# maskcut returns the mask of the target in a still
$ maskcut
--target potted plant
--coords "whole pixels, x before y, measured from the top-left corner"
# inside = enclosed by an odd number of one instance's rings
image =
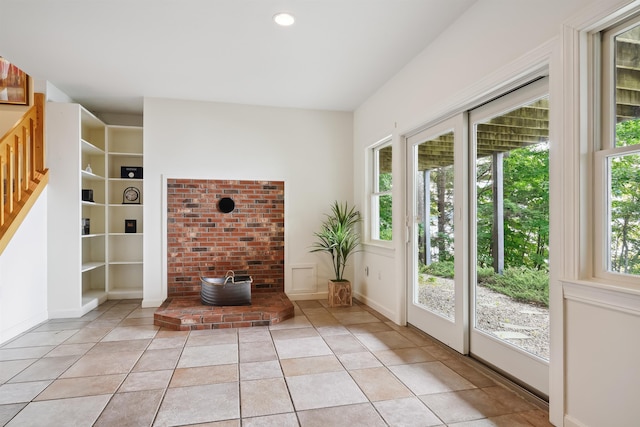
[[[328,298],[330,307],[347,305],[349,307],[352,303],[351,283],[343,277],[344,271],[350,256],[355,253],[360,241],[358,224],[361,220],[360,212],[353,207],[349,208],[348,203],[341,204],[335,201],[331,208],[331,214],[326,214],[326,218],[323,222],[319,231],[314,233],[317,239],[312,246],[311,252],[327,252],[331,257],[335,278],[330,280],[328,285],[329,293]]]

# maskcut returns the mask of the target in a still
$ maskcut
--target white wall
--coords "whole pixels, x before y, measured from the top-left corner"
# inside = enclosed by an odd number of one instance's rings
[[[45,188],[25,219],[0,257],[0,344],[46,320],[48,316],[47,309],[47,189]]]
[[[0,257],[0,344],[8,340],[46,320],[48,316],[47,305],[47,218],[48,192],[46,187]],[[3,134],[10,129],[33,104],[33,92],[45,93],[50,98],[50,92],[57,92],[56,88],[40,80],[30,79],[30,106],[25,107],[9,106],[0,106],[0,134]]]
[[[326,285],[330,272],[328,261],[317,254],[307,252],[313,241],[313,234],[333,200],[352,200],[352,113],[304,110],[160,99],[145,99],[144,106],[144,296],[143,305],[158,306],[166,297],[166,258],[163,225],[163,178],[197,178],[251,180],[279,180],[285,182],[285,290],[292,299],[326,295]],[[317,288],[297,291],[289,279],[291,268],[318,263]]]
[[[391,250],[367,245],[355,267],[355,294],[384,313],[391,313],[393,321],[405,322],[405,247],[404,225],[405,181],[402,157],[404,153],[403,135],[449,114],[470,108],[532,69],[545,65],[551,67],[551,108],[576,109],[570,101],[563,105],[564,93],[563,78],[577,63],[566,64],[562,54],[563,23],[590,9],[612,10],[630,1],[618,0],[544,0],[533,2],[498,0],[480,0],[432,44],[357,109],[354,114],[354,192],[362,205],[366,205],[365,177],[368,172],[365,153],[370,145],[391,134],[394,148],[394,246]],[[624,425],[638,416],[633,404],[616,396],[635,392],[635,387],[624,385],[640,383],[640,375],[631,357],[618,357],[622,354],[639,354],[640,341],[633,338],[637,335],[637,312],[630,317],[613,309],[601,310],[590,304],[570,306],[564,314],[563,288],[558,278],[574,275],[577,270],[565,266],[567,259],[578,255],[572,242],[568,242],[562,231],[580,218],[563,216],[566,205],[562,200],[576,200],[564,185],[552,189],[552,230],[557,230],[552,245],[551,319],[552,347],[550,404],[551,421],[557,425]],[[561,119],[552,125],[556,143],[568,144],[569,149],[559,147],[552,156],[552,176],[563,177],[560,168],[575,160],[564,156],[571,152],[572,141],[563,141],[563,117],[572,115],[565,111],[553,112],[553,119]],[[599,351],[587,362],[579,364],[580,354],[604,341],[610,351]],[[622,424],[607,424],[605,415],[593,416],[594,410],[611,415]],[[381,271],[365,276],[363,267],[372,265]],[[624,378],[628,380],[619,384],[622,389],[613,386],[611,378]],[[611,327],[616,329],[615,336],[628,338],[617,340],[609,336]],[[607,368],[597,373],[592,370],[596,365]],[[596,327],[600,322],[608,328]]]
[[[565,313],[567,330],[566,339],[566,372],[565,376],[567,385],[566,418],[566,426],[637,426],[640,419],[640,407],[637,401],[638,395],[637,391],[640,378],[640,364],[638,360],[639,343],[637,338],[640,327],[640,297],[639,293],[613,292],[604,289],[565,283],[566,306]]]
[[[588,156],[590,139],[589,117],[585,112],[591,103],[589,87],[586,83],[589,34],[611,26],[630,14],[640,12],[640,1],[620,0],[596,3],[576,14],[563,28],[562,85],[562,98],[556,98],[563,106],[563,118],[562,122],[564,147],[562,170],[564,227],[556,229],[562,236],[564,258],[561,264],[565,274],[562,279],[564,332],[563,374],[565,389],[564,422],[566,426],[637,426],[640,415],[636,397],[637,385],[640,381],[640,371],[637,355],[640,351],[640,342],[637,338],[640,325],[640,289],[637,284],[618,284],[591,277],[592,252],[593,240],[591,235],[596,227],[589,224],[589,203],[591,189],[588,184],[588,172],[592,166],[592,157]]]
[[[404,226],[399,219],[404,218],[404,189],[402,183],[404,179],[402,135],[447,113],[465,103],[472,105],[474,97],[478,98],[495,89],[495,74],[509,64],[519,60],[529,52],[561,35],[561,22],[587,3],[582,0],[549,0],[533,2],[488,0],[480,0],[464,14],[434,42],[357,109],[354,115],[354,165],[355,193],[361,197],[360,203],[365,204],[366,148],[390,134],[393,138],[394,150],[394,217],[394,251],[367,248],[356,268],[356,291],[370,304],[385,313],[393,313],[393,320],[400,322],[404,320],[403,310],[404,300]],[[364,276],[365,265],[380,266],[380,274]],[[378,280],[382,275],[388,280]]]

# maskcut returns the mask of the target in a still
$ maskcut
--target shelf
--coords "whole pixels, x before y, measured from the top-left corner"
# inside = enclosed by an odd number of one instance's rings
[[[127,178],[123,178],[111,177],[113,178],[109,178],[108,177],[109,181],[116,182],[125,182],[140,183],[140,185],[143,181],[143,179]]]
[[[82,239],[87,238],[103,237],[106,235],[103,233],[94,233],[96,234],[81,235]]]
[[[104,176],[100,176],[90,172],[88,172],[85,170],[81,170],[81,175],[83,179],[85,179],[95,181],[104,181],[105,177]]]
[[[47,306],[49,315],[56,317],[63,316],[80,316],[106,300],[108,275],[107,256],[108,246],[107,223],[109,212],[107,207],[108,185],[107,126],[92,113],[76,103],[48,102],[46,108],[47,145],[50,149],[47,164],[51,171],[59,171],[49,182],[47,232],[49,261],[47,266],[48,296]],[[90,227],[88,233],[83,235],[83,224],[88,218]],[[83,191],[87,197],[87,190],[92,192],[91,201],[82,200]],[[90,164],[91,172],[86,171]]]
[[[123,261],[116,261],[109,264],[108,276],[109,278],[108,291],[110,298],[136,298],[142,293],[143,283],[143,262]],[[127,255],[122,256],[127,258]]]
[[[89,142],[85,140],[81,140],[81,148],[82,152],[91,155],[103,155],[105,154],[104,150],[101,149]]]
[[[85,313],[97,307],[101,304],[107,300],[107,293],[104,291],[96,290],[92,290],[83,293],[82,298],[82,308]]]
[[[136,265],[141,264],[143,257],[143,244],[142,233],[111,233],[109,240],[109,251],[108,256],[109,264],[126,265]]]
[[[131,157],[143,157],[143,153],[133,152],[108,152],[109,156]]]
[[[129,126],[115,125],[113,126],[108,126],[107,132],[109,143],[109,150],[114,153],[121,153],[125,154],[142,153],[143,145],[143,129],[139,126]]]
[[[98,262],[87,262],[82,264],[82,267],[81,272],[84,273],[105,266],[105,262],[104,261],[100,261]]]
[[[82,236],[82,259],[92,261],[82,263],[82,272],[83,306],[96,305],[107,299],[123,299],[142,298],[143,278],[143,204],[122,204],[123,193],[128,186],[135,186],[142,194],[143,179],[121,178],[121,167],[128,166],[143,167],[143,132],[141,127],[101,125],[101,121],[88,114],[84,114],[82,122],[81,160],[80,164],[82,189],[92,189],[94,202],[81,202],[83,217],[91,218],[91,235]],[[125,233],[125,221],[136,219],[137,233]],[[89,163],[93,170],[90,174],[84,169]]]
[[[91,207],[103,207],[106,205],[103,203],[92,202],[86,201],[82,201],[82,205],[84,206]]]

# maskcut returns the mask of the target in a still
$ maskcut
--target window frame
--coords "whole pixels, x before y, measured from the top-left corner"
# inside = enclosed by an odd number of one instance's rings
[[[368,148],[370,159],[370,167],[371,172],[369,176],[371,180],[370,184],[369,203],[369,234],[369,242],[380,245],[391,246],[393,242],[393,236],[388,240],[380,239],[380,224],[379,201],[382,196],[389,196],[393,202],[393,141],[391,137],[386,137]],[[379,186],[380,167],[379,160],[379,152],[386,148],[391,148],[392,152],[392,186],[389,190],[380,191]]]
[[[610,159],[631,154],[640,154],[640,144],[627,146],[616,147],[616,108],[615,37],[635,27],[640,26],[640,15],[636,14],[614,23],[592,35],[592,84],[596,94],[593,115],[593,132],[596,137],[591,148],[593,156],[592,180],[593,184],[593,233],[592,276],[597,279],[636,288],[640,287],[640,275],[636,275],[610,271],[611,259],[611,222],[609,208],[611,204],[610,190],[611,185],[609,165]]]

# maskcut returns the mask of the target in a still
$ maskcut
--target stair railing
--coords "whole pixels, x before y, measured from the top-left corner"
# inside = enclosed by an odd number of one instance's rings
[[[34,93],[34,105],[29,109],[15,126],[4,135],[0,141],[0,254],[2,253],[48,182],[48,170],[45,166],[44,111],[44,94]]]

